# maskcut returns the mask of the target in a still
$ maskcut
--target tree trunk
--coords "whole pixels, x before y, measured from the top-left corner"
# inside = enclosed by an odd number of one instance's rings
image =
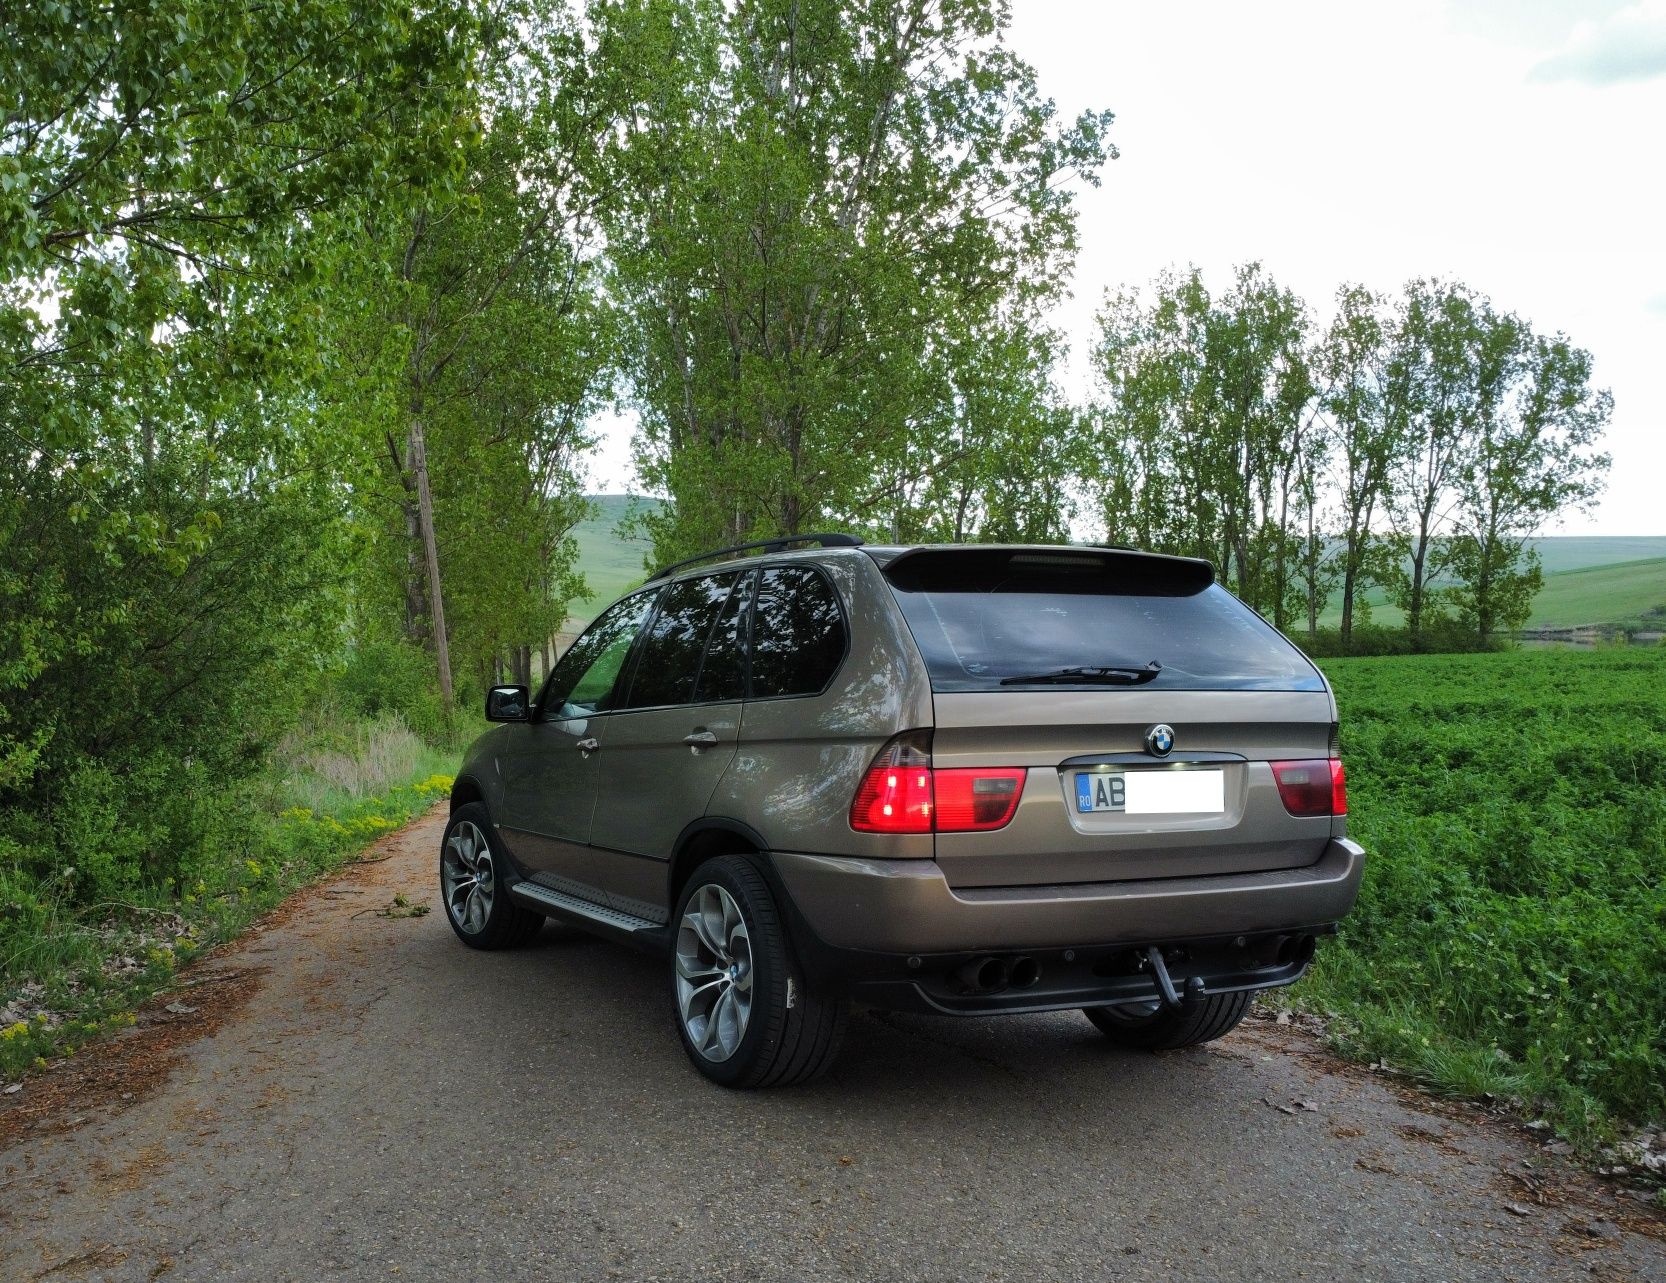
[[[426,643],[428,632],[428,611],[423,582],[424,576],[419,506],[414,498],[403,501],[401,505],[405,521],[407,560],[405,579],[405,628],[407,639],[418,646]],[[408,487],[412,484],[407,476],[402,478]]]
[[[434,527],[432,501],[426,457],[424,426],[420,417],[413,417],[410,422],[409,462],[417,490],[419,527],[426,568],[426,575],[434,649],[443,705],[448,716],[453,706],[454,696],[443,601],[441,578]]]
[[[1426,536],[1420,534],[1412,560],[1412,570],[1408,611],[1408,629],[1411,639],[1415,642],[1420,636],[1424,588],[1423,577],[1428,544]]]

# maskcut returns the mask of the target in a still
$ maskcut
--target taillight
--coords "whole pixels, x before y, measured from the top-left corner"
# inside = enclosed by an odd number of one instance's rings
[[[932,831],[933,796],[928,737],[924,732],[910,732],[896,737],[882,749],[868,769],[851,807],[850,824],[858,831],[888,833],[927,833]]]
[[[1022,794],[1026,772],[1021,768],[974,768],[934,769],[930,766],[929,732],[916,731],[897,736],[879,752],[865,775],[850,809],[850,823],[857,831],[887,833],[915,833],[995,830],[1010,822]]]
[[[1345,778],[1343,764],[1339,758],[1270,762],[1284,806],[1292,815],[1306,817],[1345,815],[1347,810]]]
[[[936,808],[936,827],[939,832],[992,830],[1004,827],[1012,818],[1020,798],[1026,772],[1021,769],[956,768],[933,771]]]

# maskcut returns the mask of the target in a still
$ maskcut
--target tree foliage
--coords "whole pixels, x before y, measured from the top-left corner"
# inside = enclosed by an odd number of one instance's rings
[[[1001,43],[1006,7],[991,0],[741,0],[618,0],[596,6],[600,60],[623,76],[638,111],[623,124],[612,158],[618,193],[608,221],[616,283],[634,341],[629,367],[643,425],[638,464],[643,481],[674,496],[675,505],[647,521],[660,556],[836,521],[874,527],[962,528],[996,482],[980,434],[1051,428],[1033,362],[988,357],[1033,342],[1039,309],[1060,291],[1076,243],[1070,180],[1093,181],[1107,155],[1108,113],[1091,113],[1062,126],[1028,66]],[[979,407],[1024,406],[1019,417],[971,422]]]
[[[1341,585],[1342,645],[1349,645],[1366,583],[1383,584],[1406,614],[1413,640],[1448,608],[1481,639],[1524,623],[1540,576],[1526,539],[1558,513],[1587,504],[1597,495],[1608,460],[1596,447],[1611,412],[1611,396],[1592,386],[1590,356],[1563,337],[1541,338],[1519,317],[1497,313],[1486,298],[1457,283],[1411,281],[1397,305],[1358,284],[1339,289],[1335,315],[1321,334],[1311,330],[1304,305],[1253,264],[1238,269],[1232,290],[1213,298],[1197,269],[1159,276],[1148,300],[1136,290],[1112,294],[1101,313],[1094,357],[1104,395],[1094,417],[1098,441],[1085,480],[1097,495],[1110,539],[1213,559],[1227,585],[1283,628],[1304,613],[1311,634],[1332,585]]]
[[[8,551],[0,575],[0,797],[48,808],[85,760],[113,764],[156,755],[215,769],[254,755],[268,709],[322,625],[339,577],[336,496],[318,484],[321,443],[312,406],[318,349],[297,291],[319,246],[315,217],[343,200],[369,200],[412,183],[445,183],[468,24],[460,7],[281,3],[250,7],[158,0],[152,3],[32,5],[10,13],[0,69],[8,98],[0,124],[0,543]]]

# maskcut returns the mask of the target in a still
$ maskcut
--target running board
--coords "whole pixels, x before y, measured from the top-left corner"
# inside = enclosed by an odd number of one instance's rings
[[[665,926],[609,906],[596,903],[528,881],[520,881],[510,888],[511,894],[524,903],[543,912],[552,912],[621,934],[650,948],[664,944],[670,934]]]

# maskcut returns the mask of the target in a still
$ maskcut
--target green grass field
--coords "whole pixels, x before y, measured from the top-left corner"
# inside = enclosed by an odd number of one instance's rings
[[[1518,1100],[1585,1144],[1600,1141],[1617,1125],[1666,1119],[1666,646],[1324,661],[1339,700],[1350,797],[1350,831],[1372,853],[1360,905],[1294,995],[1295,1002],[1333,1014],[1332,1034],[1347,1051],[1399,1065],[1440,1090]]]
[[[1545,574],[1541,592],[1535,597],[1527,628],[1569,628],[1590,625],[1636,625],[1647,612],[1666,609],[1666,556],[1605,564],[1592,565]],[[1366,593],[1373,623],[1394,628],[1404,624],[1403,612],[1388,603],[1381,589],[1373,588]],[[1335,601],[1321,617],[1321,624],[1335,626],[1341,615]]]
[[[1544,586],[1534,601],[1527,628],[1568,628],[1589,625],[1635,625],[1649,611],[1666,608],[1666,537],[1579,537],[1546,537],[1533,542],[1541,558]],[[1402,627],[1405,619],[1380,588],[1372,587],[1363,594],[1375,625]],[[1340,596],[1335,593],[1319,620],[1324,627],[1335,627],[1340,621]]]
[[[658,508],[660,501],[621,495],[588,495],[596,510],[595,515],[578,525],[573,532],[579,546],[578,568],[585,576],[590,596],[572,604],[569,613],[572,620],[586,623],[615,598],[641,582],[646,577],[645,560],[651,553],[651,543],[644,538],[623,538],[618,532],[620,524],[636,512]]]
[[[1590,624],[1621,624],[1638,622],[1646,612],[1666,609],[1666,556],[1607,565],[1587,567],[1546,576],[1544,588],[1535,600],[1530,623],[1531,627],[1562,628]]]

